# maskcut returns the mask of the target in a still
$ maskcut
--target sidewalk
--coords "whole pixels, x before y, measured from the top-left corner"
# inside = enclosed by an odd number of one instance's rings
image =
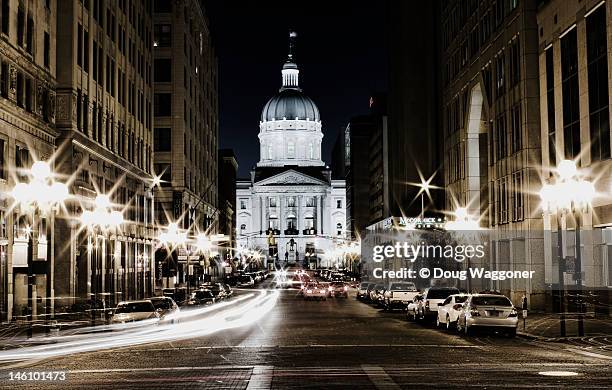
[[[561,337],[560,332],[560,316],[556,313],[533,313],[529,312],[524,329],[523,324],[523,318],[519,316],[518,334],[526,338],[551,339]],[[612,335],[612,317],[600,315],[596,316],[591,313],[585,314],[583,319],[585,336],[608,336]],[[578,316],[574,313],[568,313],[565,318],[566,328],[566,337],[578,337]]]

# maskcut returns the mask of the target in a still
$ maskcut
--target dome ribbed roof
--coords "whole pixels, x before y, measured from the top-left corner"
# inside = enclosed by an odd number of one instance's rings
[[[261,121],[281,120],[285,118],[289,120],[298,119],[303,120],[308,119],[316,121],[320,121],[319,111],[314,102],[299,89],[293,88],[283,88],[275,96],[270,99],[264,107],[261,116]]]

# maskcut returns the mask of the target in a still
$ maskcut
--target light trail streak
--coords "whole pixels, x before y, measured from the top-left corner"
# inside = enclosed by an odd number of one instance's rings
[[[85,329],[75,334],[50,337],[42,337],[31,340],[35,342],[46,343],[42,345],[33,345],[15,349],[0,351],[0,361],[8,362],[64,356],[77,353],[88,352],[154,343],[175,341],[206,336],[219,331],[250,325],[263,318],[275,305],[279,295],[279,291],[263,291],[259,294],[249,294],[230,301],[192,310],[185,310],[180,313],[180,322],[173,324],[165,324],[142,326],[137,327],[131,326],[127,327],[121,324]],[[96,331],[101,327],[108,332],[102,333],[85,333],[89,331]]]

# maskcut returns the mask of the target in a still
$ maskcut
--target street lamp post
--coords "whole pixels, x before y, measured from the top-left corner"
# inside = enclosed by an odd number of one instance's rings
[[[582,300],[582,263],[580,241],[580,228],[581,218],[578,214],[582,214],[590,205],[595,195],[595,190],[592,183],[582,178],[577,169],[575,162],[568,160],[562,160],[556,169],[556,177],[553,184],[545,184],[540,191],[540,196],[545,206],[545,210],[556,212],[558,243],[559,306],[560,316],[560,332],[562,337],[566,336],[565,305],[565,283],[564,279],[565,259],[563,255],[563,247],[561,218],[567,211],[575,218],[575,253],[574,276],[577,288],[578,318],[578,330],[579,336],[584,336],[584,330]]]
[[[64,183],[56,182],[53,178],[50,165],[43,161],[36,161],[28,172],[29,182],[18,182],[10,193],[21,213],[27,209],[31,209],[31,226],[27,231],[28,236],[27,251],[27,287],[28,295],[27,318],[28,326],[27,333],[28,337],[32,338],[33,304],[33,286],[36,280],[33,273],[34,235],[37,231],[36,227],[38,222],[36,218],[41,211],[52,217],[53,211],[57,211],[58,206],[68,198],[68,188]],[[51,235],[49,234],[50,228],[47,220],[47,246],[46,289],[47,295],[45,305],[45,323],[47,323],[50,310],[51,272],[49,251]],[[46,331],[50,330],[46,326]]]
[[[98,236],[101,232],[105,240],[108,229],[116,229],[125,221],[122,213],[112,209],[112,204],[109,196],[104,194],[98,194],[94,201],[95,206],[93,211],[84,210],[81,216],[81,223],[87,228],[90,235],[88,241],[88,250],[91,255],[91,249],[93,249],[93,255],[91,258],[92,284],[91,286],[92,290],[91,324],[94,327],[96,323],[96,311],[97,303],[96,298],[98,283],[98,277],[97,272],[99,252]],[[134,272],[138,271],[135,258],[135,266]],[[92,245],[91,241],[91,237],[94,241]]]

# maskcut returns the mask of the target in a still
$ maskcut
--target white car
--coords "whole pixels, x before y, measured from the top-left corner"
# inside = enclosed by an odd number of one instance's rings
[[[516,336],[518,321],[518,314],[516,309],[508,298],[502,295],[496,294],[474,294],[469,297],[463,305],[457,321],[457,330],[469,335],[474,328],[493,328],[505,330],[510,337]]]
[[[383,305],[386,310],[392,310],[398,308],[402,310],[405,310],[407,306],[419,292],[413,282],[394,282],[390,284],[389,288],[384,291],[383,300]]]
[[[419,307],[423,298],[423,297],[420,293],[416,295],[415,295],[411,301],[408,304],[406,308],[406,316],[407,320],[409,320],[416,321],[418,317],[418,313]]]
[[[449,296],[455,294],[459,294],[460,292],[457,288],[453,287],[430,287],[425,290],[423,294],[423,298],[417,310],[417,319],[428,320],[433,320],[437,313],[438,307],[438,303],[442,303]]]
[[[158,297],[152,297],[148,299],[153,303],[156,310],[160,317],[160,321],[164,322],[167,321],[174,323],[177,319],[180,312],[180,309],[173,299],[169,297],[160,296]]]
[[[456,326],[457,319],[462,308],[462,304],[468,299],[469,295],[465,294],[457,294],[449,296],[444,302],[438,304],[437,316],[436,323],[437,327],[446,327],[447,330],[449,330]]]
[[[120,302],[114,310],[114,312],[111,323],[115,324],[149,320],[155,323],[159,323],[160,316],[153,304],[150,300],[139,300],[137,301],[126,301]]]

